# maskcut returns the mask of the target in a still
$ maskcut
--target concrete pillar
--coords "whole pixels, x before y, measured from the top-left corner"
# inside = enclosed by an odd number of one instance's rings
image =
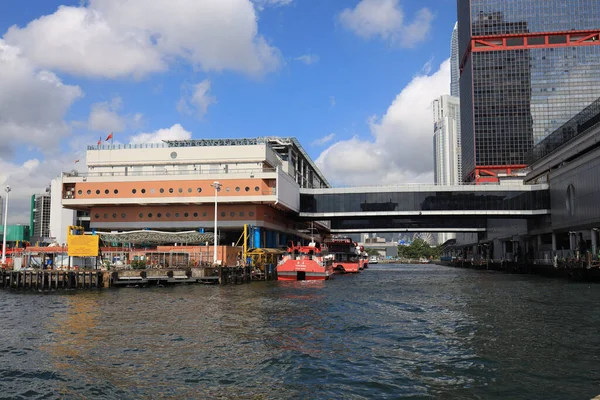
[[[569,247],[571,251],[575,251],[576,249],[576,233],[574,232],[569,232]]]
[[[555,252],[557,251],[557,242],[556,233],[554,232],[552,232],[552,251]]]
[[[597,253],[597,244],[598,234],[596,230],[597,229],[592,229],[591,232],[591,240],[592,252],[592,256],[595,257]]]
[[[537,237],[537,252],[540,252],[541,251],[542,243],[542,237],[543,236],[539,235]]]
[[[504,258],[507,252],[508,252],[507,249],[508,242],[504,241],[502,243],[502,255]]]

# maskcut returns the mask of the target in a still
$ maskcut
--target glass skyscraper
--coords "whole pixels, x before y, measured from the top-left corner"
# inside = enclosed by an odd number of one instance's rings
[[[525,167],[528,153],[532,147],[590,104],[600,96],[600,0],[458,0],[458,36],[460,61],[461,127],[463,180],[482,183],[498,181],[498,176]]]

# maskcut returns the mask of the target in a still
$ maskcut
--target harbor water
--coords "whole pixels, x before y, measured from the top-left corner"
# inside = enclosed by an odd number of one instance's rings
[[[600,394],[600,285],[539,277],[457,269],[432,265],[375,265],[358,275],[345,275],[326,282],[263,282],[234,286],[206,286],[198,285],[37,294],[0,291],[0,398],[84,398],[111,399],[156,398],[337,399],[341,398],[530,399],[589,399]]]

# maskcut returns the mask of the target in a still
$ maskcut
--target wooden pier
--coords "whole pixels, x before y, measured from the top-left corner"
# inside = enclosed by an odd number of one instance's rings
[[[63,290],[86,289],[96,289],[104,287],[106,283],[105,274],[101,271],[74,271],[32,270],[10,271],[2,270],[0,273],[0,288],[4,289],[23,290],[42,291]]]
[[[210,284],[233,285],[250,283],[252,281],[262,281],[276,279],[276,273],[272,271],[260,274],[248,267],[204,267],[196,268],[154,269],[109,271],[91,270],[72,271],[50,270],[21,270],[17,271],[5,270],[0,270],[0,289],[41,291],[72,290],[86,290],[116,287],[128,287],[161,286],[177,284]]]

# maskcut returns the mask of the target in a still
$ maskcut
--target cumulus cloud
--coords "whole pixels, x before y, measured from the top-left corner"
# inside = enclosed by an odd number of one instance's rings
[[[311,65],[317,63],[320,59],[318,55],[316,54],[305,54],[295,58],[295,60],[303,63],[307,65]]]
[[[74,163],[75,159],[73,154],[59,154],[52,158],[41,161],[36,158],[27,160],[22,163],[13,163],[0,159],[0,187],[7,185],[11,186],[9,205],[8,224],[29,223],[30,211],[30,199],[33,194],[39,194],[44,193],[46,188],[50,185],[51,180],[59,176],[64,171],[72,169],[76,166]],[[77,165],[83,165],[84,159]],[[5,196],[3,189],[0,196]]]
[[[313,141],[312,144],[314,146],[320,146],[325,144],[328,143],[334,139],[335,135],[335,133],[331,133],[319,139]]]
[[[340,185],[392,184],[413,183],[433,183],[433,166],[431,100],[448,92],[450,77],[450,62],[446,59],[433,74],[416,76],[397,96],[381,118],[374,117],[369,122],[371,137],[368,141],[357,137],[335,143],[321,153],[315,162],[332,183]]]
[[[32,21],[25,27],[12,26],[3,37],[7,43],[21,48],[26,56],[38,65],[50,69],[56,69],[77,75],[114,78],[128,76],[141,77],[150,73],[167,70],[169,63],[181,58],[206,71],[234,70],[252,75],[259,75],[277,69],[280,63],[280,52],[258,33],[257,16],[251,0],[90,0],[86,6],[78,7],[62,6],[54,13]]]
[[[8,157],[14,149],[6,145],[24,143],[45,151],[55,151],[58,147],[61,138],[67,137],[71,131],[69,125],[64,121],[64,117],[68,110],[75,101],[84,95],[82,91],[78,86],[65,85],[53,72],[38,69],[28,60],[23,58],[19,49],[9,45],[0,38],[0,143],[4,143],[0,148],[4,156]]]
[[[366,39],[378,37],[400,47],[411,47],[426,38],[430,30],[433,17],[432,12],[426,8],[419,10],[411,22],[406,24],[404,11],[397,0],[361,0],[355,8],[344,9],[339,16],[339,20],[345,28]]]
[[[162,129],[149,133],[142,133],[135,135],[130,138],[130,143],[159,143],[165,140],[187,140],[191,139],[192,135],[189,131],[185,130],[180,124],[176,124],[168,128]]]
[[[178,111],[185,114],[196,114],[200,119],[204,116],[208,110],[208,107],[216,102],[216,97],[210,96],[209,92],[211,87],[211,81],[206,79],[199,83],[189,86],[184,86],[184,90],[189,92],[180,99],[177,106]]]
[[[125,118],[118,114],[122,106],[122,99],[119,97],[115,97],[109,102],[103,102],[94,104],[93,103],[88,122],[88,127],[92,130],[102,132],[120,132],[124,130],[126,123]]]

